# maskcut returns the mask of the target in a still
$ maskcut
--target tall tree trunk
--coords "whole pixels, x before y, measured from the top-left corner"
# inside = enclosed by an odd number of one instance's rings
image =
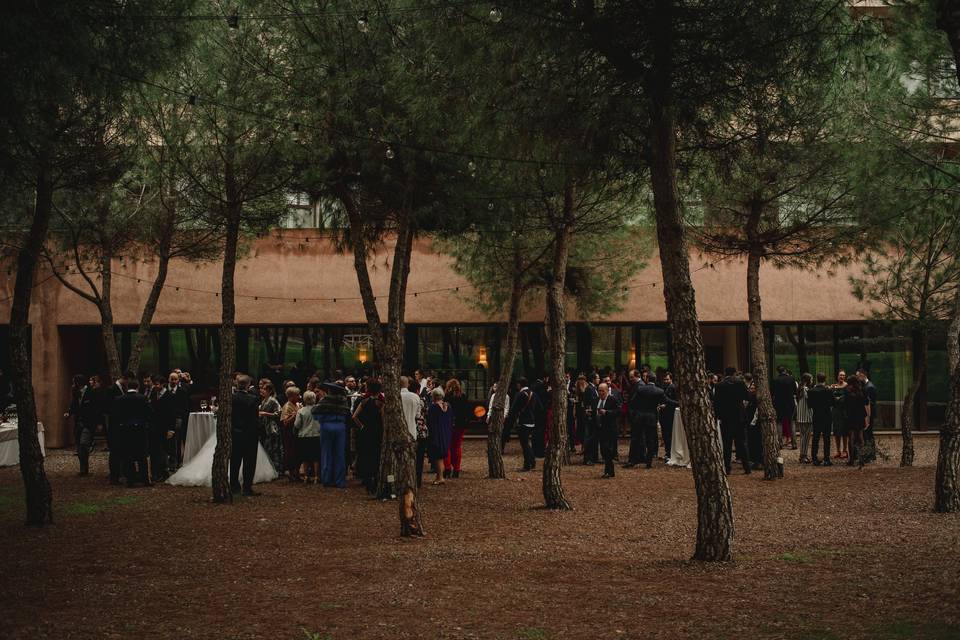
[[[232,495],[229,477],[229,469],[232,447],[232,405],[236,351],[235,302],[235,276],[241,212],[239,203],[231,203],[226,228],[221,284],[221,303],[222,307],[220,336],[221,354],[219,372],[219,384],[218,395],[220,399],[217,418],[217,439],[212,468],[212,498],[215,503],[232,503]]]
[[[960,512],[960,290],[955,295],[955,307],[948,337],[948,356],[950,364],[950,396],[945,423],[940,432],[938,458],[935,483],[935,511],[941,513]],[[960,82],[960,0],[940,0],[938,8],[938,19],[937,26],[946,33],[951,47],[955,63],[955,72]]]
[[[367,265],[368,250],[364,234],[364,221],[352,193],[344,183],[337,183],[335,190],[347,213],[350,227],[350,241],[354,256],[354,264],[368,328],[373,338],[375,352],[380,361],[385,396],[383,445],[381,449],[379,494],[384,491],[387,475],[394,475],[394,488],[399,499],[400,534],[404,537],[425,535],[418,502],[415,463],[416,442],[407,429],[402,411],[399,380],[404,348],[404,323],[406,292],[415,230],[409,212],[401,212],[398,217],[388,300],[388,321],[384,330],[376,303]]]
[[[913,437],[913,431],[915,412],[915,401],[919,390],[923,384],[927,372],[928,350],[928,330],[924,327],[920,327],[915,330],[913,338],[913,345],[915,349],[913,370],[914,378],[905,395],[901,410],[901,426],[902,448],[900,467],[908,467],[913,465],[915,452]]]
[[[561,471],[566,457],[567,429],[566,420],[567,388],[565,384],[566,323],[565,308],[565,280],[572,236],[573,208],[573,187],[569,180],[564,190],[563,219],[559,224],[554,235],[554,250],[551,279],[547,289],[546,298],[550,364],[552,421],[548,424],[550,440],[544,461],[542,486],[545,506],[550,509],[568,510],[572,508],[564,493],[561,477]]]
[[[506,478],[502,450],[502,433],[507,410],[505,403],[508,393],[518,344],[520,307],[524,290],[519,276],[515,276],[511,289],[505,345],[505,352],[495,393],[493,399],[488,425],[487,453],[488,467],[488,477],[492,479],[502,479]]]
[[[763,328],[759,280],[759,273],[762,256],[758,250],[752,249],[748,255],[747,283],[750,355],[751,357],[753,378],[756,385],[758,421],[761,430],[763,443],[764,480],[774,480],[780,477],[778,457],[780,453],[780,435],[771,396]]]
[[[135,340],[131,348],[131,351],[126,370],[135,372],[139,370],[141,357],[147,341],[149,338],[152,320],[156,310],[160,296],[163,290],[168,270],[169,260],[169,253],[163,250],[159,254],[158,271],[155,277],[142,312]]]
[[[53,187],[46,173],[42,171],[37,176],[34,213],[27,239],[17,256],[17,269],[9,325],[9,347],[12,389],[18,417],[18,442],[20,461],[20,471],[25,490],[26,525],[42,526],[53,522],[52,489],[44,470],[44,461],[38,438],[36,405],[32,382],[31,341],[29,318],[31,296],[34,286],[36,269],[48,232],[52,211]]]
[[[950,368],[950,393],[945,422],[940,431],[938,456],[935,480],[935,496],[934,511],[941,513],[951,513],[960,512],[960,348],[960,289],[955,295],[953,318],[949,326],[948,345],[948,352]]]
[[[734,535],[734,520],[731,495],[724,470],[714,411],[709,397],[702,339],[696,309],[695,293],[690,276],[689,257],[677,194],[676,137],[671,91],[673,71],[673,8],[671,0],[656,0],[654,18],[653,90],[651,94],[652,117],[650,127],[650,171],[661,266],[664,279],[663,289],[672,345],[681,413],[687,437],[698,501],[697,508],[698,526],[694,559],[702,561],[728,561],[732,559],[732,543]]]

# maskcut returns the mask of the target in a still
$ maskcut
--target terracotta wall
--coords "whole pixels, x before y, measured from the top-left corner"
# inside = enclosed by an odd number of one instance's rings
[[[237,300],[237,322],[243,324],[354,324],[364,322],[361,304],[355,298],[359,295],[351,255],[338,254],[330,242],[317,240],[318,231],[289,230],[278,239],[275,235],[255,241],[237,267],[237,294],[243,296]],[[68,402],[69,381],[66,377],[66,355],[61,353],[59,326],[100,324],[96,309],[51,278],[36,288],[31,309],[34,365],[33,376],[42,420],[53,428],[48,429],[50,446],[63,445],[62,413]],[[852,296],[848,279],[852,268],[842,268],[830,277],[824,269],[804,271],[764,267],[761,278],[764,316],[766,321],[856,321],[865,319],[865,307]],[[476,293],[450,267],[450,259],[432,251],[429,239],[417,241],[412,262],[406,316],[409,323],[472,323],[502,320],[504,315],[492,319],[474,308],[468,301]],[[220,324],[220,303],[213,293],[219,291],[220,263],[197,264],[172,263],[154,323],[166,325]],[[746,318],[745,261],[716,259],[692,254],[691,261],[699,315],[702,322],[743,322]],[[623,310],[600,320],[612,322],[665,322],[659,257],[650,254],[647,268],[631,279],[622,300]],[[117,325],[136,325],[155,270],[154,264],[127,260],[114,264],[114,316]],[[375,292],[386,298],[389,274],[389,246],[370,262]],[[0,272],[0,301],[12,295],[13,277]],[[538,322],[544,317],[542,304],[534,304],[524,313],[524,321]],[[9,319],[9,300],[0,302],[0,323]],[[413,298],[412,293],[459,286],[460,292],[423,293]],[[337,302],[304,301],[303,298],[338,298]],[[281,297],[289,300],[255,299],[251,296]],[[582,320],[572,307],[570,321]],[[39,281],[49,275],[41,270]]]

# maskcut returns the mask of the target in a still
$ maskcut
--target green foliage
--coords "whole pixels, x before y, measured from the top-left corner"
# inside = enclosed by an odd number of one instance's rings
[[[87,502],[77,502],[66,505],[65,512],[69,515],[94,515],[115,506],[126,506],[136,503],[139,499],[134,496],[121,496],[116,498]]]
[[[826,259],[846,258],[848,244],[860,244],[861,238],[857,224],[859,207],[852,155],[875,153],[875,149],[864,144],[864,125],[858,116],[864,104],[851,75],[869,73],[861,63],[863,51],[874,46],[877,30],[871,25],[851,22],[847,7],[837,3],[831,11],[825,11],[823,19],[792,39],[787,52],[791,72],[771,76],[744,91],[742,102],[732,107],[728,117],[702,129],[705,148],[691,171],[690,187],[701,206],[692,208],[695,235],[706,250],[718,255],[740,255],[754,252],[774,264],[820,264]]]
[[[934,3],[905,1],[892,3],[890,32],[871,57],[875,70],[873,83],[863,87],[863,94],[872,111],[863,113],[870,145],[880,148],[878,153],[860,156],[858,199],[863,203],[862,219],[872,232],[872,247],[862,255],[862,275],[851,278],[852,291],[860,299],[872,303],[876,317],[899,321],[911,328],[928,331],[932,323],[951,317],[953,295],[960,283],[960,224],[958,190],[960,167],[945,147],[959,139],[956,101],[943,99],[959,94],[951,49],[943,33],[937,29]]]

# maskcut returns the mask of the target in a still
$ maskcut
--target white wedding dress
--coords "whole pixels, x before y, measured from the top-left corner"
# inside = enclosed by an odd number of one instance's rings
[[[179,486],[212,486],[212,465],[217,439],[215,432],[192,459],[166,480],[168,484]],[[268,455],[262,445],[258,444],[257,462],[254,483],[258,484],[272,481],[278,477],[278,473],[273,467]],[[240,475],[242,480],[243,469],[241,465]]]

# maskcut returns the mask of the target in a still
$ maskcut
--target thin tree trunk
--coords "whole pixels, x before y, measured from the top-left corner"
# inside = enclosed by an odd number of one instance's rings
[[[914,356],[914,380],[906,392],[901,409],[901,426],[902,448],[900,467],[908,467],[913,465],[915,452],[913,437],[913,431],[915,411],[915,402],[918,392],[922,385],[927,372],[928,348],[928,334],[925,326],[917,329],[914,335],[914,345],[916,352]]]
[[[550,509],[568,510],[572,508],[563,491],[561,472],[565,459],[567,436],[566,416],[567,388],[565,384],[566,321],[565,312],[565,280],[572,236],[573,200],[573,186],[568,182],[564,190],[563,219],[554,233],[554,251],[551,280],[547,288],[547,309],[550,367],[552,390],[551,396],[552,420],[548,426],[550,439],[543,466],[543,494],[546,507]]]
[[[951,513],[960,512],[960,355],[956,346],[960,343],[960,289],[955,295],[953,318],[950,324],[948,339],[948,350],[950,366],[950,393],[945,422],[940,431],[938,456],[935,480],[935,497],[934,510],[939,513]]]
[[[505,352],[489,418],[487,446],[488,477],[492,479],[502,479],[506,478],[502,450],[502,435],[507,409],[505,403],[508,393],[518,344],[520,308],[523,294],[523,287],[518,275],[512,284],[505,344]]]
[[[402,537],[423,536],[424,532],[417,496],[417,480],[415,468],[416,442],[407,429],[402,410],[399,381],[404,347],[404,321],[406,292],[415,230],[408,213],[401,213],[398,218],[388,301],[388,322],[384,331],[374,295],[367,265],[368,250],[364,236],[364,221],[352,193],[344,183],[335,184],[335,190],[347,213],[350,227],[350,241],[354,256],[354,264],[368,328],[372,336],[383,377],[385,403],[384,408],[384,432],[381,453],[378,495],[384,491],[387,475],[394,475],[394,488],[399,498],[400,533]]]
[[[760,252],[752,249],[748,257],[747,280],[748,309],[751,362],[753,377],[757,390],[757,417],[763,439],[763,463],[765,480],[774,480],[780,477],[779,467],[780,435],[771,396],[765,344],[762,322],[762,315],[759,282],[759,274],[761,259]]]
[[[135,340],[131,348],[131,351],[126,370],[135,372],[139,370],[141,357],[150,333],[152,322],[160,296],[163,290],[168,270],[169,260],[169,254],[163,250],[159,254],[158,272],[153,282],[141,315]]]
[[[697,496],[697,536],[694,559],[702,561],[728,561],[732,559],[734,520],[731,495],[724,471],[716,421],[708,391],[703,347],[689,265],[689,257],[677,194],[676,136],[671,93],[673,70],[673,9],[671,0],[656,0],[655,9],[652,103],[650,172],[660,257],[664,283],[663,289],[672,345],[681,413],[687,436]]]
[[[230,211],[226,229],[221,285],[221,296],[222,314],[220,334],[221,355],[219,373],[219,386],[218,395],[220,399],[217,418],[217,439],[212,468],[212,498],[215,503],[232,503],[233,499],[230,485],[229,468],[232,449],[232,403],[234,382],[236,330],[235,323],[235,292],[234,287],[241,212],[239,203],[230,205],[234,210]]]
[[[114,327],[112,308],[112,255],[106,251],[102,254],[100,271],[101,279],[101,292],[97,304],[101,319],[101,332],[111,380],[117,380],[123,372],[121,368],[120,359]]]
[[[26,525],[42,526],[53,522],[52,501],[52,489],[44,469],[44,460],[38,437],[36,404],[32,382],[31,341],[29,318],[30,303],[35,280],[35,272],[48,231],[52,212],[53,188],[47,175],[42,170],[37,177],[34,213],[26,243],[17,254],[17,269],[9,325],[9,347],[12,389],[18,417],[18,442],[20,461],[20,471],[25,490]]]

